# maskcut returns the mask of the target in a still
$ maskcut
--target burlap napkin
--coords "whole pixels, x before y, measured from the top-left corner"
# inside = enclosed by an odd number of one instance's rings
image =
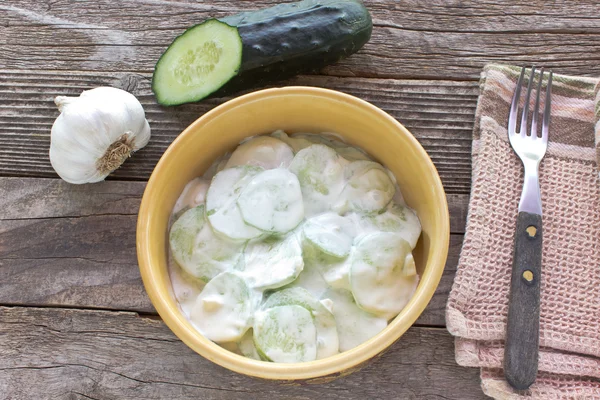
[[[516,392],[504,381],[502,367],[514,231],[523,177],[521,162],[511,148],[507,136],[507,124],[510,105],[520,68],[495,65],[487,65],[482,73],[481,92],[477,108],[472,151],[473,161],[472,187],[466,231],[457,272],[446,310],[447,328],[456,337],[456,360],[461,365],[481,368],[482,388],[487,395],[503,399],[526,397],[544,399],[600,399],[600,183],[597,169],[600,137],[600,79],[554,75],[550,137],[547,153],[540,168],[544,234],[541,289],[539,374],[535,384],[528,391]]]

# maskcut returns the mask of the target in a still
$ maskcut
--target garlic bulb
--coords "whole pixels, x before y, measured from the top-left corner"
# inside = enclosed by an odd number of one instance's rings
[[[70,183],[76,184],[97,182],[102,180],[121,165],[132,153],[144,147],[150,139],[150,129],[142,106],[135,96],[123,90],[110,87],[99,87],[84,92],[78,97],[57,96],[55,102],[61,113],[54,123],[51,131],[50,160],[53,167],[60,177]]]

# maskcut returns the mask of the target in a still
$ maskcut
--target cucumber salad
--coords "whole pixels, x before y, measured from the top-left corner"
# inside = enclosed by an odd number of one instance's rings
[[[415,291],[419,280],[412,253],[422,232],[417,214],[405,204],[392,173],[360,149],[352,147],[330,135],[300,134],[288,135],[280,130],[270,135],[248,138],[234,150],[217,160],[203,176],[195,178],[186,185],[173,210],[169,234],[170,254],[169,271],[175,296],[183,313],[205,337],[236,353],[258,360],[287,363],[311,361],[328,357],[360,345],[381,331],[405,306]]]

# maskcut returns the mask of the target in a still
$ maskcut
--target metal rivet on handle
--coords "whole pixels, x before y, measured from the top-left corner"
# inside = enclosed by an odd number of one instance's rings
[[[533,280],[534,276],[532,272],[533,271],[527,270],[525,271],[524,271],[522,276],[526,281],[531,282]]]

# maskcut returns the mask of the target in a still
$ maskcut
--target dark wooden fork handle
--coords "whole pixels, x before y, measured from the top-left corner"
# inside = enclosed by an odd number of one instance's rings
[[[542,219],[540,215],[524,212],[519,212],[517,220],[517,225],[514,240],[514,252],[510,291],[504,360],[504,368],[505,378],[512,387],[518,390],[523,390],[529,388],[536,378],[538,367],[539,335],[540,291],[542,247]]]

